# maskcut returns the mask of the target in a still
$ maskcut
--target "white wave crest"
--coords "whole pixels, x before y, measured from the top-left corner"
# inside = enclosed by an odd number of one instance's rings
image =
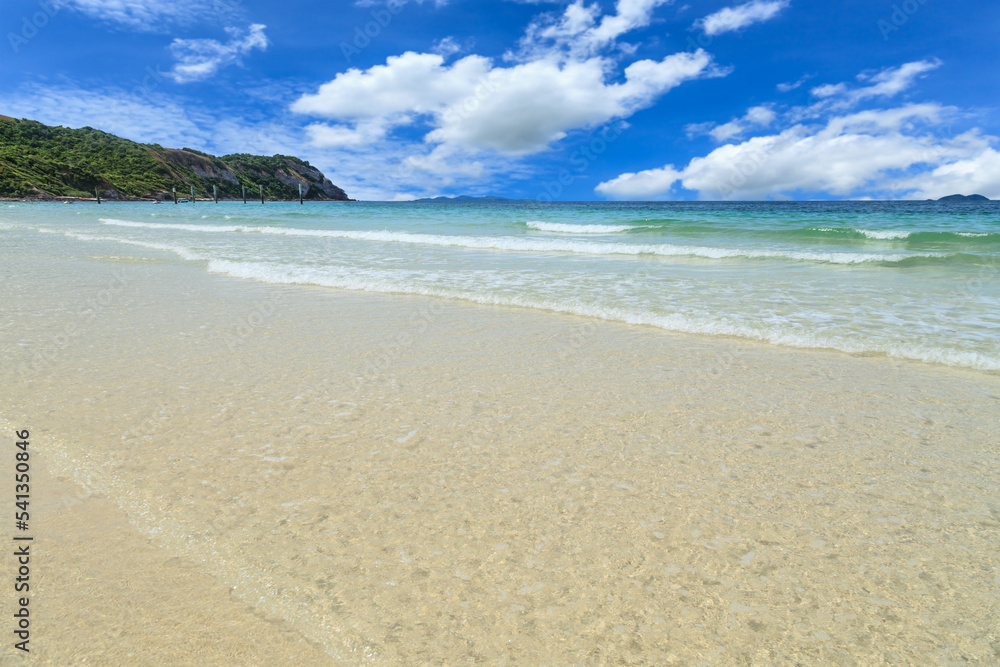
[[[231,225],[188,224],[180,223],[154,223],[138,222],[107,218],[100,218],[99,221],[104,224],[113,226],[137,228],[177,230],[200,232],[237,232],[244,231],[244,229],[251,230],[256,228],[244,228],[239,226]]]
[[[205,260],[206,258],[199,255],[188,249],[181,246],[172,245],[139,241],[114,237],[97,236],[66,231],[43,228],[37,230],[42,233],[57,234],[61,234],[67,237],[85,241],[96,242],[112,242],[139,247],[170,252],[175,253],[183,259],[191,261]]]
[[[696,257],[710,259],[742,258],[747,259],[781,259],[839,264],[894,263],[917,257],[947,257],[946,253],[931,252],[927,253],[889,254],[850,252],[821,252],[741,249],[665,244],[646,244],[497,236],[441,235],[387,231],[316,230],[312,229],[222,225],[202,225],[130,222],[111,219],[100,219],[104,224],[138,228],[167,229],[201,232],[231,232],[294,236],[334,238],[389,243],[404,243],[435,246],[527,252],[566,253],[592,255],[650,255],[668,257]]]
[[[208,265],[210,271],[240,278],[275,284],[305,284],[351,290],[399,294],[412,294],[463,300],[481,304],[524,307],[566,313],[631,324],[647,325],[670,331],[697,334],[736,336],[788,347],[834,349],[849,353],[876,353],[899,358],[984,370],[1000,370],[1000,358],[972,352],[913,344],[891,344],[867,343],[855,338],[819,336],[805,333],[798,329],[791,331],[775,327],[760,327],[740,323],[730,318],[716,320],[679,314],[664,314],[583,303],[575,299],[571,301],[557,301],[525,295],[514,295],[426,286],[415,284],[409,271],[339,267],[309,268],[263,263],[211,260]]]
[[[526,223],[528,228],[547,232],[578,234],[610,234],[619,233],[635,229],[645,228],[650,226],[644,225],[615,225],[593,224],[578,224],[550,223],[539,221],[530,221]]]
[[[875,230],[855,229],[854,231],[862,234],[868,238],[879,240],[885,240],[904,239],[916,232],[900,230]]]

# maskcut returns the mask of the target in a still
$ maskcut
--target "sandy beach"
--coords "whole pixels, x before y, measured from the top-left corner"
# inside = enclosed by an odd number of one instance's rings
[[[1,409],[9,448],[16,428],[32,432],[37,566],[32,657],[44,664],[269,664],[277,656],[293,664],[988,664],[1000,657],[997,452],[1000,382],[994,374],[874,356],[779,348],[737,339],[686,335],[559,314],[428,298],[261,284],[211,274],[162,253],[120,254],[62,261],[25,256],[3,263],[0,298],[12,324],[4,329]]]
[[[369,0],[301,5],[220,0],[6,0],[0,117],[0,494],[7,545],[0,560],[0,667],[431,666],[1000,667],[1000,3],[605,0]]]

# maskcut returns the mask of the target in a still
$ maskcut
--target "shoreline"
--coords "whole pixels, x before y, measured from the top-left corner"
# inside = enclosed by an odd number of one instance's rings
[[[83,321],[44,369],[7,376],[9,418],[31,425],[48,465],[112,500],[166,558],[181,558],[194,572],[213,577],[266,617],[279,618],[341,660],[366,653],[377,663],[466,659],[539,661],[748,659],[845,661],[863,656],[913,660],[925,655],[989,657],[988,622],[1000,604],[974,573],[1000,567],[992,539],[996,518],[977,509],[998,505],[995,415],[1000,386],[992,374],[895,359],[790,348],[507,307],[237,280],[174,262],[35,261],[12,262],[11,312],[34,312],[33,299],[56,298],[47,314],[20,322],[20,341],[48,343],[76,304],[99,292],[116,269],[124,269],[123,284],[100,321]],[[158,619],[135,615],[128,632],[145,637]],[[224,601],[211,595],[196,603],[210,610]],[[45,640],[68,647],[80,636]]]
[[[297,664],[327,664],[328,656],[280,619],[263,617],[251,606],[231,596],[231,589],[207,574],[189,560],[168,555],[137,530],[113,500],[82,487],[71,480],[51,474],[45,458],[33,460],[32,486],[43,491],[34,509],[32,553],[35,557],[31,593],[33,607],[30,658],[48,664],[84,664],[97,661],[113,664],[153,665],[218,664],[276,664],[284,660]],[[0,414],[4,442],[10,441],[13,428]],[[136,623],[138,617],[155,618],[157,623]],[[207,598],[215,601],[207,609],[198,601]]]

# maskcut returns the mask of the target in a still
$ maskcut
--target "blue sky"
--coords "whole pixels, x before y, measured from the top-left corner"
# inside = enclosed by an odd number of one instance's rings
[[[391,199],[464,194],[567,200],[924,198],[975,192],[1000,200],[1000,3],[965,0],[840,1],[752,0],[747,2],[643,0],[552,2],[541,0],[413,0],[273,3],[233,0],[4,0],[0,54],[0,113],[74,127],[90,125],[131,139],[213,152],[286,153],[306,158],[357,199]]]

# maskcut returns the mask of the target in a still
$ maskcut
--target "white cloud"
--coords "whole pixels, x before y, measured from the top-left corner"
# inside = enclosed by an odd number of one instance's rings
[[[458,53],[461,53],[464,49],[454,37],[448,36],[436,42],[431,52],[441,55],[445,57],[449,57]]]
[[[372,171],[394,176],[404,189],[417,190],[473,182],[502,174],[507,178],[527,177],[520,158],[546,150],[571,133],[626,118],[686,80],[723,75],[706,52],[677,53],[658,60],[629,61],[617,39],[625,33],[650,24],[654,9],[670,0],[618,0],[614,14],[602,17],[599,6],[576,0],[555,15],[547,14],[531,23],[516,52],[506,53],[503,63],[473,53],[452,62],[446,53],[405,53],[387,58],[384,64],[342,72],[310,94],[301,95],[290,107],[293,112],[324,120],[308,125],[308,134],[316,147],[339,148],[383,166]]]
[[[822,192],[837,196],[850,196],[859,192],[889,189],[899,173],[921,164],[946,164],[960,160],[974,159],[989,148],[988,141],[979,136],[968,134],[944,141],[927,132],[912,132],[915,123],[925,127],[939,122],[950,111],[932,103],[887,110],[865,111],[833,118],[820,129],[796,125],[774,135],[755,137],[741,143],[725,145],[677,170],[673,166],[621,176],[598,186],[597,191],[609,197],[659,198],[679,180],[685,189],[697,191],[703,199],[762,199],[781,194]]]
[[[600,23],[584,35],[584,40],[591,43],[594,48],[607,45],[625,33],[650,24],[653,10],[659,6],[672,2],[672,0],[617,0],[616,5],[616,14],[603,17]]]
[[[376,65],[364,71],[353,68],[337,75],[334,80],[320,86],[317,93],[304,95],[291,105],[293,111],[327,118],[351,120],[380,117],[391,118],[433,113],[471,93],[477,83],[487,75],[491,68],[489,60],[480,56],[468,56],[449,66],[445,65],[445,58],[438,54],[408,52],[398,56],[390,56],[384,65]]]
[[[779,83],[776,87],[779,92],[789,92],[802,86],[808,79],[812,78],[812,75],[807,75],[795,82]]]
[[[448,0],[360,0],[356,0],[354,4],[360,7],[383,7],[390,6],[395,9],[401,8],[410,2],[415,2],[422,5],[425,2],[432,2],[438,8],[442,7],[448,4]]]
[[[741,136],[753,128],[761,128],[770,126],[776,119],[778,115],[770,105],[763,105],[750,108],[743,117],[721,125],[710,123],[690,124],[686,129],[689,137],[705,134],[712,136],[718,142],[723,142],[733,138]]]
[[[991,147],[984,147],[968,158],[945,163],[929,171],[913,176],[897,179],[889,183],[890,190],[905,193],[909,199],[934,199],[953,194],[980,194],[995,200],[1000,200],[1000,152]]]
[[[754,0],[738,6],[725,8],[706,17],[696,22],[696,26],[703,30],[707,35],[712,36],[738,30],[756,23],[764,22],[771,19],[789,5],[790,0]]]
[[[363,147],[384,139],[387,133],[387,126],[377,122],[358,123],[354,128],[339,126],[331,126],[318,123],[307,126],[306,130],[313,145],[323,148],[350,148]]]
[[[860,88],[852,88],[844,83],[822,85],[810,90],[813,95],[822,99],[833,99],[842,106],[848,106],[870,98],[895,96],[909,88],[923,75],[940,67],[943,63],[937,59],[909,62],[897,68],[887,68],[875,73],[862,73],[857,80],[871,84]]]
[[[235,0],[172,0],[168,2],[161,0],[53,0],[53,8],[68,8],[98,20],[110,23],[120,28],[145,32],[162,32],[172,25],[187,25],[206,21],[217,22],[230,21],[239,16],[239,3]]]
[[[675,184],[683,178],[683,172],[678,170],[672,165],[667,165],[663,168],[646,170],[636,173],[625,173],[609,181],[601,183],[594,189],[609,198],[635,200],[653,200],[669,196]]]
[[[685,81],[703,75],[710,63],[710,58],[705,52],[676,54],[659,61],[643,60],[629,65],[624,72],[624,83],[606,82],[606,61],[597,58],[559,63],[552,60],[540,60],[505,69],[492,70],[488,75],[493,79],[492,89],[480,98],[451,104],[441,115],[438,128],[426,136],[429,142],[453,144],[472,150],[491,149],[504,154],[525,154],[539,152],[575,129],[596,126],[616,118],[623,118],[648,105],[658,96]]]
[[[609,62],[602,58],[562,61],[550,57],[507,67],[494,67],[491,60],[473,54],[448,66],[441,55],[409,52],[366,70],[351,69],[321,87],[316,94],[304,95],[291,106],[294,111],[350,123],[375,122],[385,126],[410,126],[417,117],[425,116],[433,129],[424,136],[429,144],[443,144],[474,151],[490,150],[511,155],[537,153],[565,136],[571,130],[595,126],[615,118],[623,118],[652,103],[656,97],[685,81],[707,75],[712,59],[704,52],[674,54],[660,61],[642,60],[625,67],[623,83],[608,83]]]
[[[241,62],[241,58],[254,49],[266,50],[269,41],[264,33],[265,24],[252,24],[245,34],[237,28],[227,27],[226,32],[230,35],[230,39],[226,44],[213,39],[175,39],[170,46],[171,52],[178,61],[170,73],[171,78],[180,83],[202,80],[211,77],[222,67]]]
[[[930,198],[958,192],[978,192],[992,198],[1000,195],[1000,154],[993,148],[996,138],[983,136],[975,129],[955,136],[942,136],[938,130],[954,121],[959,111],[933,103],[909,104],[893,108],[846,112],[847,108],[864,100],[884,99],[904,92],[924,73],[941,65],[939,61],[920,61],[858,77],[868,86],[852,87],[842,83],[813,90],[820,101],[808,107],[793,108],[780,115],[773,107],[754,107],[744,117],[716,127],[696,126],[693,130],[711,133],[721,141],[747,133],[756,122],[758,128],[780,123],[786,126],[782,131],[722,146],[705,156],[694,158],[683,169],[672,165],[618,176],[597,186],[596,191],[610,198],[656,199],[673,196],[679,184],[704,199],[761,199],[816,193],[845,197],[884,193],[893,198]]]
[[[588,5],[582,0],[576,0],[565,8],[561,16],[543,14],[532,22],[520,44],[521,49],[517,57],[524,59],[543,57],[556,49],[565,49],[574,57],[583,58],[612,46],[619,37],[626,33],[649,25],[652,21],[652,13],[659,6],[669,4],[674,0],[616,0],[616,14],[601,16],[600,4],[595,3]]]

